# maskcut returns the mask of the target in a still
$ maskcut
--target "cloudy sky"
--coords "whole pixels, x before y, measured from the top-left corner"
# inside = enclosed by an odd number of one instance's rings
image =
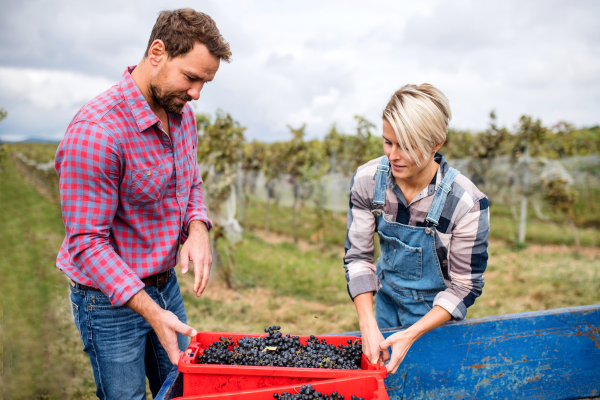
[[[138,64],[159,11],[168,8],[190,7],[210,14],[233,49],[233,63],[222,65],[214,81],[206,86],[195,105],[198,111],[214,113],[217,108],[223,109],[248,128],[247,137],[266,141],[289,139],[287,125],[307,124],[308,137],[322,137],[334,122],[348,134],[355,129],[353,116],[360,113],[380,126],[380,114],[392,93],[404,84],[429,82],[440,88],[451,101],[454,128],[479,129],[486,127],[489,111],[495,109],[502,124],[512,127],[521,114],[530,114],[551,125],[562,119],[583,127],[600,123],[600,2],[592,0],[410,1],[209,1],[125,1],[121,0],[85,1],[1,1],[0,8],[0,106],[8,110],[8,118],[0,124],[0,138],[13,141],[28,138],[60,139],[74,114],[86,102],[118,81],[126,66]]]

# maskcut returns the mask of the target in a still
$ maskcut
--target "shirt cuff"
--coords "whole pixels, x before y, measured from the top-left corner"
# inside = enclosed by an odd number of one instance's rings
[[[144,283],[139,278],[135,279],[127,278],[124,282],[120,282],[119,284],[112,287],[112,291],[105,293],[111,302],[114,306],[119,307],[124,305],[136,294],[145,287]],[[100,290],[104,289],[101,286]]]
[[[355,277],[348,282],[348,291],[352,299],[359,295],[363,293],[372,292],[377,292],[381,286],[380,282],[376,274],[366,274],[364,275],[360,275]]]
[[[437,305],[443,308],[451,314],[453,320],[458,321],[462,320],[466,317],[467,309],[463,301],[453,294],[446,291],[442,291],[436,295],[433,304],[435,306]]]
[[[187,239],[189,235],[189,228],[190,224],[194,221],[198,221],[203,222],[207,227],[207,231],[208,229],[209,233],[213,226],[212,222],[208,218],[196,217],[192,217],[189,221],[185,222],[184,225],[181,230],[180,243],[180,244],[184,244]]]
[[[186,222],[183,228],[185,235],[189,234],[189,228],[190,224],[194,221],[198,221],[203,222],[207,227],[207,229],[210,233],[210,229],[211,231],[213,225],[211,220],[207,218],[204,218],[200,216],[193,216],[187,221]]]

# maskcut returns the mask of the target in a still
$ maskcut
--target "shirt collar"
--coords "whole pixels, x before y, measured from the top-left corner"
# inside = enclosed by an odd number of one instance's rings
[[[433,160],[439,164],[438,170],[427,187],[422,190],[413,200],[412,203],[424,197],[430,196],[434,194],[438,186],[442,181],[449,169],[449,166],[444,155],[436,152]],[[401,202],[407,207],[406,200],[402,192],[396,183],[393,176],[391,167],[388,172],[387,186],[391,188]]]
[[[137,66],[130,66],[125,70],[119,83],[122,94],[126,101],[134,117],[139,130],[142,132],[160,121],[160,120],[154,113],[135,82],[131,76],[131,73]]]
[[[436,192],[437,187],[442,181],[449,169],[449,166],[446,159],[444,155],[436,152],[434,156],[434,161],[438,163],[439,165],[438,169],[436,174],[428,186],[427,191],[428,189],[428,195],[432,195]]]

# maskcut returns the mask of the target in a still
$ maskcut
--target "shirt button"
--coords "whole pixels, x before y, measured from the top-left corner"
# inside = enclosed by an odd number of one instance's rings
[[[151,176],[152,174],[151,170],[150,172],[149,170],[147,173],[148,176]]]
[[[177,192],[177,196],[180,197],[181,197],[181,193],[179,192]]]

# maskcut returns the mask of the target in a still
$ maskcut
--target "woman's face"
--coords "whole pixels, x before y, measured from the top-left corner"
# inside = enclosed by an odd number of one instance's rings
[[[384,118],[383,123],[383,137],[384,141],[383,145],[384,153],[388,157],[394,178],[403,180],[412,178],[417,176],[429,167],[433,160],[433,155],[441,146],[441,144],[432,150],[431,154],[425,157],[420,152],[416,151],[419,158],[420,166],[417,163],[411,156],[409,152],[399,146],[392,126]]]

